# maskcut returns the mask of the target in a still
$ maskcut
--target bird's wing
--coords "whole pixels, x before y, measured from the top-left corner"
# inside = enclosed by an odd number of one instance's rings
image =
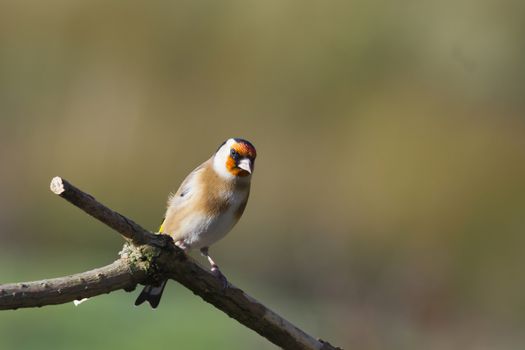
[[[168,197],[167,206],[168,207],[162,224],[158,232],[163,232],[166,221],[165,219],[171,214],[180,210],[184,207],[189,203],[191,198],[195,195],[196,191],[197,183],[196,179],[201,173],[208,164],[209,160],[200,165],[191,172],[184,180],[177,191],[173,195],[173,193]]]

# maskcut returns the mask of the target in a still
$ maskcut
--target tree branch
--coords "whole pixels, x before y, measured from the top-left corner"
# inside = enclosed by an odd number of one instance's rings
[[[126,238],[130,240],[136,245],[148,244],[161,247],[166,247],[166,242],[165,237],[153,234],[131,220],[107,207],[99,202],[92,196],[80,190],[71,184],[66,180],[59,177],[54,177],[50,184],[51,191],[100,221],[112,228]]]
[[[32,282],[7,284],[0,286],[0,310],[15,309],[22,307],[39,307],[47,305],[61,304],[75,300],[78,300],[121,289],[127,290],[132,289],[136,286],[138,280],[144,280],[146,273],[142,270],[130,271],[130,263],[124,259],[120,259],[106,266],[85,272],[69,276]]]
[[[174,279],[214,306],[282,348],[289,349],[338,349],[326,342],[315,339],[250,296],[231,284],[224,290],[219,280],[173,244],[170,236],[153,234],[131,220],[101,204],[92,197],[59,177],[55,177],[52,181],[50,187],[52,191],[120,233],[130,242],[126,244],[121,252],[121,258],[108,266],[71,276],[32,282],[0,285],[0,310],[58,304],[123,289],[127,291],[133,290],[137,283],[145,284],[168,278]]]

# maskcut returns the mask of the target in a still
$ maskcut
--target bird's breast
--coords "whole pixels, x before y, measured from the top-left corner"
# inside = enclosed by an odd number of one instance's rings
[[[247,193],[239,192],[225,192],[223,193],[216,193],[217,196],[207,198],[207,205],[204,210],[197,210],[190,212],[181,220],[177,236],[184,240],[186,244],[195,249],[209,246],[224,237],[233,227],[238,221],[246,204],[247,198]]]

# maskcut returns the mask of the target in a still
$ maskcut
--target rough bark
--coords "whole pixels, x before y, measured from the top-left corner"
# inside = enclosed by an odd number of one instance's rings
[[[55,193],[117,231],[128,240],[121,252],[121,258],[108,266],[70,276],[31,282],[0,285],[0,310],[34,307],[64,303],[121,289],[128,291],[133,290],[138,283],[144,284],[168,278],[174,279],[208,302],[249,328],[255,331],[273,343],[285,349],[338,349],[326,342],[311,336],[232,284],[224,290],[219,280],[176,247],[169,236],[153,234],[131,220],[99,203],[95,198],[85,193],[61,178],[55,177],[51,183],[51,190]]]
[[[22,283],[5,284],[0,286],[0,310],[34,307],[38,307],[49,305],[61,304],[75,300],[79,300],[121,289],[132,290],[139,280],[144,280],[147,271],[138,269],[131,271],[129,262],[125,259],[120,259],[106,266],[81,273],[69,276]]]

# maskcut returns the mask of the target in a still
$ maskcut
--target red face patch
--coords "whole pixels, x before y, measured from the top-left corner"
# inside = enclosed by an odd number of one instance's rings
[[[253,160],[256,158],[256,151],[253,145],[243,140],[232,145],[232,148],[239,153],[240,156],[243,157],[249,158]]]
[[[256,157],[256,152],[255,148],[252,144],[247,141],[243,140],[237,140],[232,146],[232,152],[236,153],[234,158],[231,153],[227,160],[226,165],[227,168],[230,173],[236,176],[241,176],[241,177],[250,175],[251,174],[247,171],[238,167],[239,159],[248,158],[252,164],[252,168]]]

